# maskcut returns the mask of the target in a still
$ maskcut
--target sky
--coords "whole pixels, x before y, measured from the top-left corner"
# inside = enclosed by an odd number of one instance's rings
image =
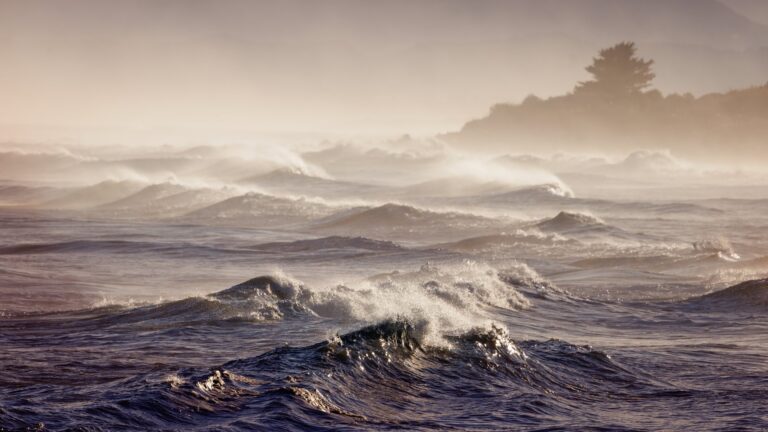
[[[386,2],[347,0],[202,1],[198,0],[65,0],[0,0],[0,140],[46,139],[102,137],[132,132],[191,138],[275,133],[302,134],[431,134],[459,129],[465,121],[483,116],[494,103],[520,101],[530,93],[545,97],[569,92],[575,83],[588,77],[584,69],[598,49],[623,40],[637,41],[640,55],[656,60],[656,87],[665,92],[691,92],[695,94],[761,84],[768,80],[768,2],[757,0],[465,0],[394,0]]]

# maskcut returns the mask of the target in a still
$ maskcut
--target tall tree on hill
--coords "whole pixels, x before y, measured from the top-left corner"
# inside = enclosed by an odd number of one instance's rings
[[[636,48],[634,42],[622,42],[611,47],[600,50],[599,54],[586,69],[593,77],[591,81],[580,82],[575,89],[575,93],[594,93],[607,96],[623,96],[641,93],[649,87],[655,75],[652,71],[653,60],[646,60],[635,56]]]

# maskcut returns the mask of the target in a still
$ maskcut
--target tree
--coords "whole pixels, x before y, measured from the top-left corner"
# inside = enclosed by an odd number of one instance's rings
[[[608,96],[621,96],[641,93],[650,86],[655,76],[651,69],[654,60],[646,60],[635,56],[636,48],[634,42],[622,42],[611,47],[600,50],[599,55],[593,59],[593,63],[585,69],[593,76],[593,80],[579,83],[576,87],[576,92],[584,92],[597,93]]]

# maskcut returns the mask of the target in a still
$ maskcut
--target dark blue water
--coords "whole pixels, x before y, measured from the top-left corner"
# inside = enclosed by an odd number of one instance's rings
[[[768,430],[768,280],[750,281],[747,271],[762,263],[759,247],[738,259],[724,245],[690,246],[684,239],[696,238],[690,223],[667,220],[653,225],[647,220],[576,223],[567,217],[548,221],[537,234],[510,232],[461,243],[394,241],[338,236],[325,238],[310,230],[276,230],[98,220],[7,211],[2,215],[0,254],[0,430],[233,430]],[[680,239],[664,235],[675,225]],[[733,238],[748,238],[749,233],[734,231]]]

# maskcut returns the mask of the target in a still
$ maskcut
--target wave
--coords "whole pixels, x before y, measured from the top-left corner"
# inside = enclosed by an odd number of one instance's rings
[[[49,152],[34,152],[15,150],[0,150],[0,171],[5,179],[12,179],[16,181],[28,181],[33,182],[59,180],[62,173],[68,170],[76,170],[89,159],[72,154],[67,151]]]
[[[118,209],[144,206],[153,201],[171,196],[179,193],[186,192],[188,188],[180,184],[169,182],[149,185],[129,196],[119,200],[103,205],[102,208],[107,209],[113,208]]]
[[[305,222],[329,216],[337,212],[337,208],[322,203],[300,198],[296,199],[284,198],[254,192],[250,192],[243,195],[236,196],[191,212],[179,217],[180,220],[198,223],[205,223],[248,226],[252,225],[267,226],[282,226]]]
[[[248,186],[252,185],[270,193],[281,195],[298,195],[340,199],[358,196],[368,196],[369,194],[383,192],[384,188],[360,183],[356,183],[315,176],[294,169],[282,168],[267,173],[248,177],[238,181],[238,183]]]
[[[593,203],[594,207],[605,213],[630,215],[635,217],[639,214],[653,214],[662,217],[689,217],[693,216],[702,217],[716,217],[725,215],[727,213],[720,209],[689,203],[666,203],[644,202],[626,202],[598,201]]]
[[[591,227],[603,227],[607,224],[601,219],[587,213],[583,213],[564,211],[562,211],[554,217],[536,224],[536,227],[543,231],[565,232],[567,231]]]
[[[520,204],[534,202],[538,203],[554,201],[559,202],[561,198],[574,198],[574,193],[565,185],[561,183],[547,183],[539,185],[527,186],[511,185],[507,182],[498,180],[481,180],[463,177],[453,177],[427,181],[403,188],[398,192],[404,196],[417,197],[439,197],[459,202],[480,204],[487,203],[513,203]]]
[[[16,244],[16,245],[0,247],[0,255],[17,255],[62,254],[68,253],[75,254],[102,254],[106,253],[129,254],[161,254],[166,257],[175,256],[182,258],[198,257],[208,257],[220,254],[240,254],[245,251],[238,249],[229,249],[203,245],[186,243],[159,242],[116,240],[74,240],[62,242]]]
[[[0,205],[5,206],[33,206],[38,205],[52,199],[62,192],[59,189],[46,186],[25,186],[14,184],[0,184]]]
[[[375,227],[379,227],[383,225],[398,226],[408,226],[432,222],[436,218],[441,217],[438,213],[426,210],[418,209],[412,206],[389,203],[381,206],[362,210],[352,215],[345,215],[336,220],[328,222],[322,225],[324,227],[366,228]]]
[[[417,237],[438,236],[447,234],[449,230],[473,233],[483,233],[497,230],[503,226],[502,222],[498,220],[468,213],[448,212],[440,212],[418,208],[407,205],[390,203],[377,207],[346,211],[317,225],[315,229],[347,235],[351,233],[362,235],[383,236],[389,236],[393,235],[411,239]]]
[[[588,212],[580,211],[561,211],[554,217],[543,220],[530,226],[545,233],[555,233],[593,247],[599,246],[610,249],[625,247],[644,249],[650,248],[663,250],[669,248],[668,242],[663,238],[643,233],[630,232],[607,223],[602,219]]]
[[[312,345],[297,347],[280,347],[258,356],[233,360],[206,370],[188,369],[169,375],[149,375],[133,385],[131,400],[116,404],[108,412],[119,413],[123,422],[136,428],[199,424],[204,420],[207,427],[231,425],[232,413],[236,413],[239,425],[257,425],[260,429],[283,428],[287,418],[294,429],[338,428],[367,429],[376,427],[418,429],[448,429],[469,412],[476,413],[475,426],[492,429],[513,420],[518,424],[523,419],[549,424],[572,409],[573,403],[587,400],[600,404],[616,397],[640,391],[650,394],[675,389],[640,372],[627,368],[606,353],[587,346],[576,345],[560,340],[514,340],[505,329],[493,326],[472,329],[451,337],[451,347],[435,347],[423,344],[419,326],[407,320],[386,320]],[[456,410],[445,409],[450,406],[463,407]]]
[[[80,188],[67,194],[44,203],[43,206],[48,208],[63,209],[72,209],[87,208],[106,205],[123,199],[138,192],[142,189],[142,183],[128,180],[119,181],[107,180],[93,185]]]
[[[550,246],[572,244],[577,243],[577,240],[569,239],[557,233],[544,233],[537,229],[518,229],[512,232],[505,232],[497,234],[467,238],[456,242],[440,244],[434,247],[438,248],[464,252],[487,252],[500,250],[510,248],[523,247],[535,245]]]
[[[106,251],[117,252],[144,252],[157,246],[156,244],[151,243],[115,240],[105,240],[101,241],[93,240],[78,240],[65,242],[20,244],[11,246],[0,247],[0,255],[42,254],[51,253],[98,253]]]
[[[707,239],[698,241],[691,243],[695,252],[710,254],[715,254],[721,259],[729,261],[738,261],[741,257],[737,254],[728,240],[724,238],[719,238],[715,239]]]
[[[764,311],[768,310],[768,279],[758,279],[754,280],[746,281],[724,289],[685,301],[685,304],[699,308],[727,311],[728,312],[749,311],[753,311],[757,310]]]
[[[455,197],[497,194],[501,193],[509,189],[508,185],[501,182],[478,182],[462,177],[454,177],[422,182],[402,188],[398,191],[400,195],[412,197]]]
[[[191,297],[178,300],[136,307],[108,306],[96,308],[94,312],[99,314],[98,322],[100,326],[131,326],[143,329],[152,329],[175,328],[192,325],[221,325],[230,321],[244,321],[257,322],[281,320],[291,316],[315,316],[314,312],[306,306],[311,298],[313,293],[300,282],[281,274],[270,276],[261,276],[208,295]]]
[[[445,334],[493,322],[488,307],[516,310],[529,308],[533,304],[511,281],[531,287],[535,279],[527,277],[532,270],[514,261],[501,271],[487,264],[467,260],[457,264],[436,266],[428,263],[415,272],[392,272],[369,277],[362,291],[355,295],[353,312],[361,318],[367,317],[376,321],[400,317],[408,318],[413,322],[423,322],[429,329],[429,343],[438,344],[445,342],[442,338]],[[511,275],[518,275],[517,280]]]
[[[235,195],[238,190],[231,188],[195,188],[171,182],[152,184],[122,199],[99,206],[94,209],[100,214],[115,217],[155,217],[166,218],[176,216],[200,209]]]
[[[517,208],[523,206],[542,207],[549,208],[558,206],[561,208],[581,201],[576,199],[574,194],[566,185],[559,183],[549,183],[534,186],[520,187],[502,192],[492,193],[488,193],[480,195],[470,195],[461,197],[449,198],[445,201],[457,205],[465,205],[487,207]]]
[[[762,198],[712,198],[699,200],[698,202],[709,207],[713,207],[720,210],[731,212],[738,211],[759,212],[765,212],[768,208],[768,199]]]
[[[575,198],[574,192],[562,183],[551,183],[522,188],[502,194],[496,196],[496,199],[503,199],[512,202],[517,202],[522,203],[526,202],[553,201],[561,201],[564,199],[570,199]]]
[[[405,248],[391,241],[376,240],[363,237],[330,236],[316,239],[301,240],[290,242],[275,242],[259,244],[250,248],[253,249],[274,252],[309,252],[340,249],[349,249],[386,252],[387,251],[400,251],[405,250]]]
[[[557,290],[527,266],[514,263],[501,271],[484,264],[468,261],[457,264],[438,267],[428,264],[414,272],[395,272],[376,275],[353,284],[324,287],[309,287],[302,282],[282,273],[257,277],[209,295],[128,309],[118,314],[107,317],[103,325],[133,325],[141,327],[174,327],[183,323],[210,324],[233,320],[260,321],[324,318],[336,320],[341,323],[368,323],[391,319],[402,318],[423,324],[427,342],[437,345],[446,343],[444,335],[492,322],[492,308],[515,310],[531,307],[531,301],[517,290],[526,290],[539,298],[544,291]]]
[[[557,286],[553,283],[543,277],[533,269],[524,263],[513,263],[515,264],[499,272],[499,278],[506,283],[515,287],[527,296],[543,299],[554,299],[568,301],[575,299],[569,292]]]
[[[328,178],[311,175],[299,169],[284,168],[280,168],[275,170],[265,173],[247,177],[239,180],[239,184],[254,185],[263,188],[291,189],[298,188],[301,193],[302,188],[313,187],[329,187],[337,182]]]

